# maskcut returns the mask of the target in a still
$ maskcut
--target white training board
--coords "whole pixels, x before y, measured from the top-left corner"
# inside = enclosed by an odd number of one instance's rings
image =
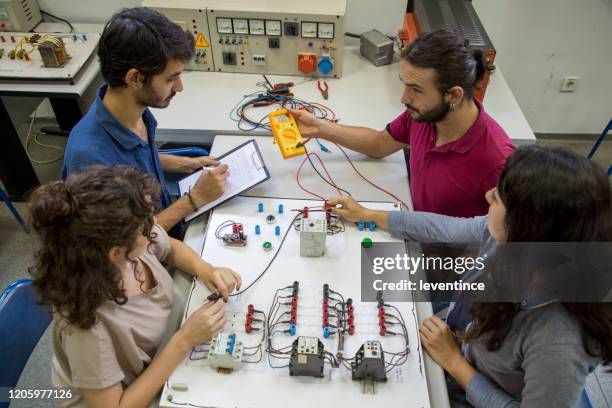
[[[0,79],[47,80],[63,80],[73,82],[79,73],[96,49],[100,38],[100,33],[60,34],[62,33],[34,33],[0,32],[0,49],[4,49],[4,54],[0,60]],[[28,53],[30,60],[26,61],[16,59],[12,60],[8,57],[8,53],[15,48],[24,36],[30,37],[35,34],[42,36],[50,35],[61,38],[66,46],[66,50],[71,57],[62,67],[54,68],[43,67],[42,59],[38,50]],[[24,44],[24,48],[27,52],[33,47],[29,44]]]
[[[290,226],[295,213],[290,210],[308,206],[321,206],[321,201],[249,197],[237,197],[212,211],[209,221],[202,257],[213,265],[229,267],[241,274],[244,288],[257,277],[273,257],[286,231],[288,235],[276,259],[265,275],[246,292],[230,301],[226,307],[228,322],[224,331],[236,333],[245,346],[255,346],[261,338],[261,332],[246,334],[244,324],[247,305],[254,304],[255,308],[268,313],[276,289],[287,286],[297,279],[300,284],[297,337],[286,334],[275,336],[273,340],[276,348],[290,345],[299,336],[314,336],[321,339],[326,350],[336,354],[337,338],[323,339],[321,320],[322,287],[325,282],[334,290],[354,300],[356,333],[352,336],[346,336],[345,355],[350,357],[367,340],[379,340],[386,351],[400,351],[404,341],[399,337],[379,336],[376,303],[360,303],[360,243],[363,238],[369,237],[376,242],[399,242],[384,231],[359,231],[355,224],[345,222],[346,232],[327,237],[325,256],[318,258],[299,257],[299,234]],[[417,319],[414,302],[392,303],[401,311],[409,332],[410,353],[405,364],[388,372],[388,382],[375,384],[375,394],[365,394],[362,383],[351,379],[351,373],[343,367],[332,369],[326,364],[325,378],[291,377],[287,368],[271,369],[265,351],[261,362],[254,364],[243,364],[243,368],[230,374],[221,374],[207,365],[206,360],[190,361],[187,357],[172,374],[163,390],[160,407],[196,406],[217,407],[352,407],[383,406],[428,407],[430,402],[423,366],[423,356],[418,337]],[[243,224],[249,241],[246,247],[227,247],[214,236],[215,229],[229,219]],[[210,292],[197,280],[192,287],[185,313],[187,317],[203,304]],[[370,202],[361,204],[374,209],[398,210],[394,203]],[[180,383],[188,386],[186,391],[171,390],[171,385]],[[272,252],[263,252],[262,245],[266,240],[273,244]],[[265,219],[268,214],[274,215],[278,221],[270,226]],[[275,236],[273,228],[277,225],[281,227],[281,236]],[[261,235],[254,235],[255,225],[261,225]],[[274,365],[285,365],[287,360],[273,360]],[[284,214],[277,213],[278,204],[284,204]],[[264,203],[264,213],[258,212],[258,203]],[[311,216],[322,217],[322,213],[311,213]],[[230,227],[223,232],[232,232]]]

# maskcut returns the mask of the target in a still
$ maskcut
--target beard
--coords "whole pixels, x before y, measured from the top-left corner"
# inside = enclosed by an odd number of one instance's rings
[[[409,104],[405,104],[406,108],[412,112],[411,117],[415,122],[422,123],[436,123],[442,121],[447,115],[450,111],[450,103],[446,102],[443,98],[441,98],[439,104],[433,108],[429,110],[425,111],[420,111]]]
[[[165,98],[157,94],[153,89],[150,84],[145,84],[141,92],[138,96],[138,103],[145,107],[160,108],[167,108],[172,98],[175,96],[176,92],[172,92],[169,97]]]

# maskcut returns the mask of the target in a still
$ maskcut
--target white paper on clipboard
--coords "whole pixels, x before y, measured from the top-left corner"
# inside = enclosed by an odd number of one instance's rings
[[[185,221],[187,222],[214,207],[253,187],[271,178],[259,151],[256,141],[252,139],[239,146],[223,155],[217,158],[220,164],[226,164],[229,168],[229,175],[226,181],[225,189],[223,195],[217,199],[199,208],[198,211],[192,213],[185,217]],[[187,177],[178,181],[179,192],[181,196],[185,195],[191,189],[201,175],[203,171],[209,171],[204,169],[194,173]]]

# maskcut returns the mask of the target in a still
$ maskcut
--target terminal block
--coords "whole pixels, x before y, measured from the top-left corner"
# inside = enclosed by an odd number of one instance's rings
[[[246,246],[247,242],[247,237],[244,233],[243,224],[234,224],[232,227],[232,234],[225,234],[222,238],[225,245],[232,246]]]
[[[306,337],[302,336],[293,342],[289,366],[289,372],[291,376],[307,376],[319,378],[324,378],[324,345],[317,337]]]
[[[232,371],[240,369],[242,365],[243,348],[242,343],[238,341],[235,333],[230,334],[226,333],[220,333],[218,336],[212,339],[208,355],[209,365],[214,368],[217,368],[219,372],[231,373]]]
[[[379,382],[387,382],[384,355],[380,341],[366,341],[357,352],[351,364],[352,378],[354,380],[363,380]]]

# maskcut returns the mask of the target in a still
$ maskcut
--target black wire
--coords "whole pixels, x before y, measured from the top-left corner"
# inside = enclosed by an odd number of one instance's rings
[[[220,234],[223,229],[237,224],[237,223],[232,220],[227,220],[225,221],[224,221],[219,225],[215,231],[215,236],[217,239],[221,239],[223,238]]]
[[[71,23],[67,20],[56,16],[52,14],[41,9],[41,11],[40,9],[41,14],[45,15],[59,21],[63,22],[68,25],[70,29],[70,33],[74,33],[76,31],[75,30]]]
[[[305,145],[301,146],[303,147],[306,153],[306,155],[311,166],[314,170],[324,182],[336,189],[343,192],[349,196],[353,196],[346,190],[345,190],[329,181],[323,176],[315,166],[310,157],[310,154],[307,149]]]
[[[254,281],[250,283],[247,287],[240,291],[229,295],[231,297],[240,295],[245,292],[253,286],[268,270],[278,255],[287,237],[290,230],[292,229],[293,223],[299,214],[299,212],[293,219],[290,223],[274,255],[266,267],[257,277]]]

